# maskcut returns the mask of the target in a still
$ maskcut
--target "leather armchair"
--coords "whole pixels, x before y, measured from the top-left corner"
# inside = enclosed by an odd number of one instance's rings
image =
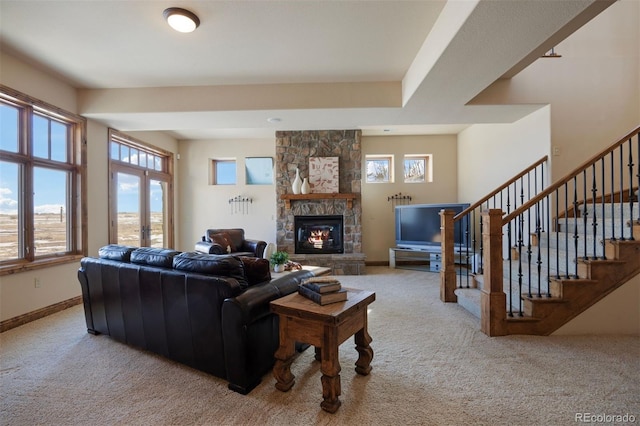
[[[262,258],[264,254],[267,244],[265,241],[245,238],[244,228],[230,228],[228,229],[208,229],[202,237],[201,241],[197,242],[195,246],[196,251],[209,254],[230,254],[240,256],[248,256]]]

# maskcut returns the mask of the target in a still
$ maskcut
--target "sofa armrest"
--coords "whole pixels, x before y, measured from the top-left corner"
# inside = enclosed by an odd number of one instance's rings
[[[223,329],[225,329],[225,322],[229,323],[232,322],[245,327],[254,321],[271,313],[269,302],[297,291],[298,285],[304,280],[313,276],[312,272],[305,270],[298,270],[266,283],[255,285],[250,287],[243,293],[233,298],[226,299],[223,303],[222,313]]]
[[[250,392],[260,381],[262,377],[273,365],[275,352],[279,343],[278,323],[276,315],[270,312],[270,302],[295,291],[300,283],[313,275],[310,271],[296,271],[272,281],[250,287],[242,294],[232,298],[225,299],[222,306],[222,329],[225,357],[225,365],[230,389],[243,394]]]
[[[264,252],[266,248],[267,244],[265,241],[250,239],[245,239],[243,242],[242,251],[251,252],[255,253],[255,257],[263,258]]]

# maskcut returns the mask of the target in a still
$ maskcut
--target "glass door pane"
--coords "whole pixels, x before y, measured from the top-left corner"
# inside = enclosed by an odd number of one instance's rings
[[[166,233],[165,220],[164,221],[165,215],[166,197],[167,193],[166,188],[166,183],[158,180],[151,179],[149,183],[149,204],[148,208],[149,214],[149,219],[150,235],[148,235],[149,241],[149,246],[161,248],[165,247],[165,237]]]
[[[137,246],[143,246],[142,235],[142,218],[140,209],[141,203],[141,176],[119,172],[118,171],[116,179],[116,214],[117,244]]]

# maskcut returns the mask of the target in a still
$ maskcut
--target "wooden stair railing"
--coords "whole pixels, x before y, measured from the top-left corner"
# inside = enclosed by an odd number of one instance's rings
[[[481,293],[481,330],[491,336],[510,334],[549,334],[640,272],[640,242],[636,240],[640,223],[637,189],[640,185],[640,126],[616,142],[585,162],[561,179],[531,197],[511,212],[504,212],[501,208],[482,211],[482,219],[484,252],[482,258],[484,266],[483,287]],[[441,295],[449,292],[450,283],[443,252],[443,270],[441,274]],[[447,228],[453,225],[452,217],[442,216],[443,237],[447,237]],[[506,262],[503,255],[505,237],[509,247]],[[445,241],[442,246],[446,249],[451,244]]]
[[[454,292],[457,288],[474,286],[473,275],[482,272],[484,263],[482,233],[483,224],[480,219],[482,211],[497,207],[509,212],[524,202],[524,188],[529,194],[532,190],[536,193],[544,189],[546,179],[545,166],[548,161],[548,156],[544,156],[524,169],[455,216],[453,211],[445,211],[441,213],[442,244],[441,277],[441,286],[440,297],[443,302],[456,302],[457,298]],[[454,247],[454,227],[456,222],[462,220],[465,216],[469,216],[469,229],[462,231],[468,233],[471,237],[463,239],[470,243],[464,247]],[[455,266],[455,250],[463,254],[471,268],[461,270]],[[460,259],[460,253],[456,257]]]

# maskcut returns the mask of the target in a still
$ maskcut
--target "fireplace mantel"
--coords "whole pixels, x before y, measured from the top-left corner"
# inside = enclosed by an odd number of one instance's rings
[[[291,209],[291,200],[307,200],[330,199],[345,199],[347,203],[347,208],[352,210],[353,204],[353,200],[357,199],[359,194],[351,193],[312,193],[308,194],[284,194],[279,197],[285,201],[285,205],[286,209]]]

